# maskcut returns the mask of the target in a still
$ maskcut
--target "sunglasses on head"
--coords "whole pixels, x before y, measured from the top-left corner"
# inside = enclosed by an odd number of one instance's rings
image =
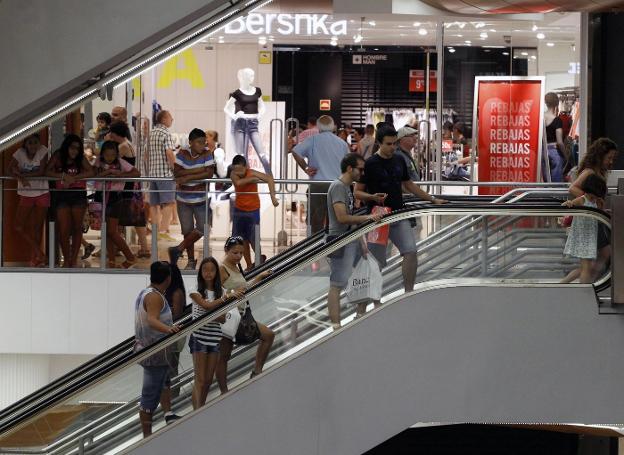
[[[234,245],[235,245],[239,244],[240,246],[244,242],[242,237],[240,236],[231,236],[226,240],[225,244],[225,248],[228,248]]]

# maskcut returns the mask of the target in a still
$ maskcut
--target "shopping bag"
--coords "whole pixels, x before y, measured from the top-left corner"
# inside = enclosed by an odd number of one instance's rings
[[[352,303],[359,303],[363,301],[374,300],[380,300],[382,291],[383,279],[378,264],[370,252],[366,257],[359,260],[350,278],[346,290],[347,300]]]
[[[390,225],[386,224],[375,229],[367,234],[367,242],[382,245],[387,245],[389,234]],[[383,214],[387,214],[391,212],[391,208],[383,206],[373,206],[371,213],[374,214],[380,213]]]
[[[238,308],[234,308],[226,313],[226,321],[221,325],[222,335],[234,341],[235,334],[236,335],[241,318]]]
[[[133,193],[131,198],[125,198],[120,201],[119,218],[119,225],[123,226],[146,227],[146,220],[144,207],[143,194],[137,191]]]

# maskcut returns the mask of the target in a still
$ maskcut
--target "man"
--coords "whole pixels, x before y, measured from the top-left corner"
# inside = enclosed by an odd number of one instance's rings
[[[320,133],[313,136],[295,146],[291,153],[297,163],[310,177],[314,181],[333,181],[341,175],[340,168],[341,159],[350,152],[347,143],[333,134],[334,128],[334,121],[330,116],[324,115],[319,118],[317,124]],[[324,229],[327,212],[327,200],[326,195],[330,183],[311,183],[308,190],[310,203],[308,218],[311,230],[310,235]]]
[[[362,157],[356,154],[348,154],[342,160],[340,165],[342,173],[339,178],[332,182],[327,193],[328,216],[329,222],[328,239],[336,237],[350,230],[352,226],[371,220],[377,221],[381,220],[381,215],[353,215],[354,207],[354,199],[352,191],[352,183],[359,181],[364,172],[364,161]],[[330,267],[330,286],[328,294],[328,312],[334,329],[340,328],[340,293],[346,287],[354,265],[360,254],[360,249],[365,256],[367,252],[365,242],[361,239],[348,244],[328,258]],[[366,303],[358,303],[357,314],[361,315],[365,313]],[[379,194],[372,196],[382,200],[384,195]]]
[[[264,181],[268,186],[273,206],[277,207],[279,203],[276,197],[274,180],[272,176],[249,168],[246,160],[243,155],[236,155],[232,161],[232,168],[230,177],[235,188],[236,194],[235,205],[233,213],[233,237],[240,236],[243,240],[243,256],[246,262],[247,270],[250,270],[254,265],[251,259],[251,246],[255,244],[255,235],[256,225],[260,225],[260,199],[258,195],[258,191],[257,184]]]
[[[361,141],[358,142],[358,147],[360,155],[366,160],[371,157],[373,153],[373,149],[375,142],[375,127],[371,124],[367,124],[364,131],[364,136]]]
[[[135,351],[141,350],[155,343],[166,336],[178,332],[181,327],[174,325],[171,310],[164,295],[171,282],[171,271],[169,263],[158,261],[152,264],[150,268],[150,286],[141,291],[135,303]],[[143,434],[146,437],[152,434],[152,417],[160,400],[165,416],[165,421],[169,423],[180,418],[171,412],[171,401],[170,380],[168,376],[168,363],[167,350],[164,348],[140,362],[144,370],[142,391],[140,400],[139,413]]]
[[[168,249],[171,264],[175,264],[182,253],[186,248],[188,259],[186,270],[195,270],[196,262],[194,251],[194,243],[203,236],[204,226],[210,218],[210,211],[208,199],[206,194],[209,188],[209,184],[203,183],[194,184],[190,182],[213,178],[215,166],[214,158],[206,147],[206,134],[203,130],[196,128],[189,133],[189,148],[180,150],[176,155],[174,167],[174,174],[178,188],[176,195],[178,216],[180,220],[181,230],[184,240],[178,245]]]
[[[355,197],[367,203],[370,208],[381,203],[393,210],[399,210],[404,207],[403,198],[403,191],[414,194],[420,198],[435,204],[442,204],[448,201],[433,197],[421,189],[410,179],[407,167],[403,158],[395,153],[398,140],[397,132],[391,124],[379,124],[377,130],[376,139],[379,144],[379,150],[370,158],[366,162],[364,175],[360,183],[356,183]],[[409,218],[391,224],[389,230],[389,238],[398,249],[403,258],[402,265],[402,273],[405,292],[413,291],[417,267],[417,252],[415,240]],[[377,260],[381,269],[386,263],[386,246],[374,243],[369,243],[368,248]],[[388,195],[382,202],[377,195],[381,193]]]
[[[298,142],[300,143],[312,136],[319,134],[319,130],[317,127],[317,117],[310,117],[308,120],[306,129],[299,134],[298,138]]]
[[[121,121],[127,124],[128,122],[127,114],[127,110],[125,107],[119,106],[115,106],[111,111],[112,124],[113,123],[119,121]]]
[[[411,181],[416,181],[420,180],[417,170],[416,164],[411,154],[416,142],[417,130],[408,126],[404,126],[398,130],[397,134],[398,140],[398,146],[395,153],[403,159],[407,168],[409,177]]]
[[[149,177],[172,178],[175,159],[174,150],[175,146],[173,137],[169,130],[173,123],[173,116],[166,110],[161,110],[156,115],[156,124],[150,133],[148,143]],[[175,194],[176,182],[172,180],[150,182],[150,220],[158,226],[158,238],[168,241],[176,241],[168,233],[175,203]]]

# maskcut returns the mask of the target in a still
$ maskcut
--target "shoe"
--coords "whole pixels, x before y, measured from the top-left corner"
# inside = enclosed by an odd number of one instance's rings
[[[88,243],[84,248],[84,253],[81,257],[82,260],[84,260],[90,257],[95,250],[95,245]]]
[[[182,417],[173,413],[166,415],[165,416],[165,421],[167,425],[168,425],[182,418]]]
[[[136,259],[135,259],[131,261],[130,260],[126,260],[121,264],[121,268],[126,269],[132,268],[136,263]]]
[[[148,250],[139,250],[137,253],[137,257],[140,258],[150,258],[151,256],[151,252]]]
[[[189,260],[185,268],[185,270],[195,270],[197,265],[197,260]]]
[[[176,242],[176,239],[175,239],[170,235],[167,233],[159,233],[157,237],[161,240],[172,242]]]
[[[168,248],[168,252],[169,260],[170,264],[175,265],[180,257],[182,253],[179,249],[178,247],[174,246],[175,247],[170,247]]]

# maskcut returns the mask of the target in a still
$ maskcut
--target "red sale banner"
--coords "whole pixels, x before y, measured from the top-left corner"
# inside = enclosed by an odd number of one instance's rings
[[[477,118],[475,123],[477,127],[478,157],[478,181],[483,182],[538,182],[538,175],[542,132],[543,92],[543,79],[539,78],[513,79],[505,78],[489,80],[477,78],[476,87]],[[511,189],[507,187],[481,187],[478,194],[503,194]]]
[[[426,81],[425,80],[425,70],[409,70],[409,92],[425,92]],[[430,70],[430,92],[437,92],[437,71],[433,70]]]

